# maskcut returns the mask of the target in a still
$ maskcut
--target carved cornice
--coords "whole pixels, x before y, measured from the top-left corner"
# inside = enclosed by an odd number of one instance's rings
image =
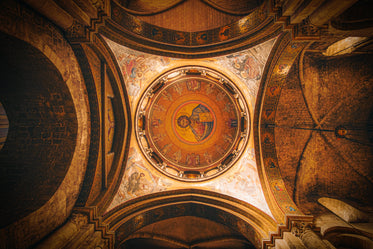
[[[108,1],[102,0],[90,0],[90,2],[92,5],[93,6],[99,11],[105,11],[107,8],[106,4],[104,3]]]
[[[114,232],[110,231],[108,225],[107,225],[102,222],[102,217],[98,216],[97,213],[97,208],[95,207],[75,207],[73,210],[72,218],[74,223],[75,221],[79,224],[83,224],[85,218],[88,224],[93,224],[94,226],[95,231],[100,231],[104,240],[107,240],[108,244],[108,248],[114,248],[115,239]]]
[[[326,34],[328,27],[327,25],[321,26],[316,26],[311,23],[309,18],[306,18],[300,23],[294,26],[292,30],[293,38],[295,40],[320,40],[322,35]]]
[[[299,23],[290,23],[291,16],[287,16],[283,15],[282,9],[284,1],[282,0],[271,0],[271,13],[274,18],[274,22],[277,24],[282,24],[283,30],[286,31],[290,31],[292,35],[293,40],[303,41],[320,40],[322,35],[326,34],[328,29],[328,25],[319,26],[313,25],[310,21],[309,17],[306,18]]]
[[[80,229],[80,228],[88,223],[88,216],[85,214],[73,212],[70,217],[69,220],[74,224]]]
[[[89,41],[89,33],[88,28],[76,20],[74,20],[73,25],[69,28],[66,31],[66,35],[67,39],[73,43],[76,42],[80,42],[85,41],[83,42]]]
[[[270,238],[267,240],[263,240],[262,247],[264,249],[270,248],[275,246],[275,240],[278,239],[283,239],[283,236],[284,232],[290,232],[294,234],[294,235],[298,237],[302,235],[306,229],[313,227],[313,216],[309,216],[303,215],[305,216],[286,216],[286,218],[285,225],[279,225],[278,228],[277,232],[275,233],[270,234]]]
[[[83,43],[92,42],[94,35],[98,33],[98,31],[99,27],[103,26],[104,22],[107,17],[107,14],[102,10],[99,4],[98,6],[97,18],[95,18],[91,19],[90,24],[89,26],[83,24],[75,19],[74,20],[73,25],[65,31],[66,37],[70,42],[70,43],[75,44]]]
[[[306,229],[310,229],[314,226],[313,225],[312,221],[304,221],[294,220],[296,221],[291,221],[291,233],[297,237],[301,237],[302,235],[306,230]]]

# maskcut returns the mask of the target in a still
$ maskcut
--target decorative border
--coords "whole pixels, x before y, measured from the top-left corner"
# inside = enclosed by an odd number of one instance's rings
[[[261,248],[263,241],[270,239],[270,234],[276,230],[276,224],[274,220],[262,211],[251,205],[232,197],[204,190],[192,189],[177,190],[161,192],[137,198],[120,205],[104,215],[103,221],[111,231],[115,232],[115,245],[118,246],[126,240],[131,238],[130,235],[143,227],[157,222],[175,217],[188,216],[194,216],[208,219],[225,225],[239,232],[245,237],[257,248]]]
[[[103,223],[102,220],[101,216],[98,215],[97,207],[95,206],[91,206],[89,207],[76,207],[73,209],[71,217],[74,217],[74,215],[83,215],[87,217],[87,222],[94,225],[94,230],[96,231],[100,231],[102,239],[107,241],[108,245],[108,248],[114,248],[115,238],[115,233],[109,230],[109,226],[108,225]]]
[[[186,66],[174,69],[158,77],[147,89],[139,101],[136,110],[134,127],[136,127],[135,133],[139,146],[147,160],[152,165],[162,173],[174,179],[191,182],[202,181],[211,179],[221,174],[229,169],[240,158],[246,147],[250,133],[250,116],[248,106],[239,89],[234,85],[230,79],[214,70],[205,67],[197,66]],[[225,157],[220,160],[213,166],[203,170],[199,169],[196,173],[187,173],[180,170],[176,167],[161,159],[157,152],[152,149],[146,133],[146,113],[147,107],[152,103],[151,99],[159,90],[180,77],[187,75],[192,72],[195,75],[203,75],[208,79],[220,84],[227,94],[231,95],[232,100],[236,102],[236,105],[239,110],[239,116],[238,129],[239,133],[235,141]],[[167,171],[168,168],[172,169],[173,173]]]
[[[300,53],[306,46],[309,42],[292,41],[289,33],[285,33],[281,38],[279,38],[272,54],[268,60],[273,62],[267,66],[263,75],[265,76],[262,81],[256,109],[254,125],[254,132],[255,147],[258,152],[257,157],[259,174],[263,184],[263,188],[269,193],[266,197],[272,212],[279,222],[283,222],[285,215],[303,215],[303,213],[299,210],[286,190],[286,188],[281,176],[275,144],[275,130],[269,124],[275,123],[276,111],[282,88],[284,84],[288,73],[295,60]]]
[[[276,239],[283,239],[284,232],[291,232],[295,235],[299,234],[302,226],[303,227],[308,226],[312,226],[314,217],[313,216],[299,215],[296,215],[292,216],[286,216],[285,219],[285,224],[283,225],[278,226],[278,229],[276,233],[271,233],[269,239],[266,239],[262,240],[262,248],[265,249],[269,248],[273,248],[275,247]]]
[[[201,58],[218,56],[243,50],[252,47],[275,37],[282,32],[283,27],[282,23],[275,23],[270,1],[266,0],[250,14],[238,21],[219,28],[198,32],[187,32],[165,29],[145,23],[135,17],[130,15],[112,0],[110,12],[106,17],[103,24],[98,26],[97,31],[113,41],[133,49],[148,53],[171,57],[184,58]],[[203,32],[207,35],[197,43],[197,39]],[[261,13],[261,23],[258,22],[259,10]],[[152,31],[152,27],[156,28],[153,34],[148,33]],[[153,40],[154,36],[159,38]],[[222,33],[219,39],[219,32]],[[193,39],[196,41],[192,44]]]
[[[258,28],[267,18],[269,13],[266,0],[265,2],[251,13],[238,21],[222,27],[198,32],[187,32],[168,29],[147,23],[130,14],[119,4],[114,1],[111,1],[111,19],[125,29],[135,35],[138,35],[144,38],[163,43],[173,45],[186,46],[190,47],[195,46],[211,45],[212,44],[219,43],[234,39],[252,32]]]

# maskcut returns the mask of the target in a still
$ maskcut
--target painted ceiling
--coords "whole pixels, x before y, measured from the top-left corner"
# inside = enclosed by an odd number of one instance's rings
[[[223,56],[201,59],[183,59],[154,55],[136,51],[116,43],[108,39],[105,39],[115,55],[123,75],[130,100],[132,119],[136,120],[136,110],[143,95],[160,76],[177,68],[191,66],[208,68],[221,73],[231,80],[240,92],[247,103],[249,116],[253,116],[259,85],[265,65],[273,45],[276,39],[272,39],[256,46],[239,52]],[[247,144],[242,153],[229,170],[225,171],[217,177],[203,181],[195,182],[180,181],[167,176],[154,167],[142,152],[134,131],[131,140],[130,150],[126,168],[121,184],[112,202],[107,211],[131,199],[141,196],[162,191],[189,188],[204,189],[231,196],[246,202],[258,208],[272,217],[270,210],[266,202],[260,182],[255,158],[254,143],[252,133],[250,133]],[[222,105],[229,104],[231,100],[227,97],[225,102],[219,103],[219,101],[209,102],[208,98],[203,99],[203,103],[193,103],[204,96],[194,95],[192,99],[186,98],[188,94],[193,95],[193,91],[188,90],[188,79],[180,82],[184,98],[178,96],[176,89],[177,84],[164,88],[160,93],[163,97],[155,98],[154,102],[167,101],[167,96],[180,101],[173,110],[172,114],[177,115],[185,112],[193,116],[193,110],[200,104],[212,113],[211,106],[220,112]],[[173,132],[190,143],[199,143],[208,137],[202,138],[200,142],[193,132],[185,134],[180,131]],[[155,112],[151,115],[167,118],[168,113]],[[200,86],[205,94],[208,85],[201,80]],[[220,114],[216,114],[211,117],[216,120]],[[248,127],[252,127],[252,119],[249,120]],[[153,135],[159,133],[155,129]],[[160,144],[162,148],[167,144]],[[227,93],[223,91],[222,97]],[[220,92],[216,92],[215,98]],[[186,161],[186,156],[182,159]],[[205,165],[210,165],[205,161]],[[231,115],[240,115],[236,113]]]
[[[242,95],[237,87],[225,77],[217,72],[205,67],[188,66],[174,69],[162,75],[148,87],[139,102],[135,119],[135,131],[141,150],[152,165],[167,176],[184,181],[203,181],[217,176],[229,169],[240,156],[244,150],[250,133],[250,120],[248,108]]]
[[[144,15],[153,15],[176,7],[180,4],[184,2],[191,2],[191,0],[165,0],[161,1],[147,0],[122,0],[118,1],[121,6],[131,13],[135,14]],[[232,14],[241,15],[249,13],[251,11],[263,1],[251,0],[252,1],[244,0],[236,0],[234,3],[230,1],[214,0],[203,0],[202,2],[205,4],[224,12]]]

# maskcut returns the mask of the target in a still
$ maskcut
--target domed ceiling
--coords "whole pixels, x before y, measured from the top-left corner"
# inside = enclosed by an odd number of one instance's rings
[[[129,95],[135,130],[132,135],[129,155],[126,165],[126,169],[117,193],[107,211],[129,200],[140,196],[163,191],[190,188],[204,189],[231,196],[244,201],[271,215],[260,182],[254,152],[254,139],[250,130],[255,103],[263,70],[273,45],[276,39],[272,39],[254,47],[233,54],[203,59],[182,59],[148,54],[139,52],[105,39],[112,50],[120,66]]]
[[[234,84],[217,72],[207,68],[194,66],[178,68],[160,76],[145,92],[139,103],[136,116],[137,126],[136,134],[142,151],[152,165],[168,176],[181,180],[190,181],[197,181],[209,179],[224,172],[239,158],[247,141],[248,133],[248,109],[240,92]]]
[[[137,0],[123,0],[118,2],[121,9],[147,24],[153,25],[171,30],[190,32],[208,30],[229,25],[254,11],[257,7],[261,5],[263,1],[251,0],[252,1],[244,0],[229,1],[223,0],[167,0],[159,1]],[[190,20],[194,20],[193,25],[190,25]],[[207,13],[208,18],[205,17]]]
[[[120,5],[133,14],[144,15],[152,15],[178,7],[178,5],[192,2],[196,2],[196,0],[166,0],[160,1],[138,0],[121,0],[118,1]],[[218,0],[202,0],[201,2],[208,6],[216,9],[222,12],[228,13],[234,15],[243,15],[249,13],[263,1],[253,0],[237,0],[233,2],[232,1]]]

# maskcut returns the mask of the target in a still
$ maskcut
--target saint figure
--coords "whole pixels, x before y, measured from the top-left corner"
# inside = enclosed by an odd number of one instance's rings
[[[201,141],[208,137],[211,133],[213,129],[214,121],[213,116],[209,110],[209,109],[204,106],[200,104],[194,108],[190,117],[183,115],[178,118],[177,121],[178,126],[182,128],[186,128],[189,127],[193,133],[197,141]]]

